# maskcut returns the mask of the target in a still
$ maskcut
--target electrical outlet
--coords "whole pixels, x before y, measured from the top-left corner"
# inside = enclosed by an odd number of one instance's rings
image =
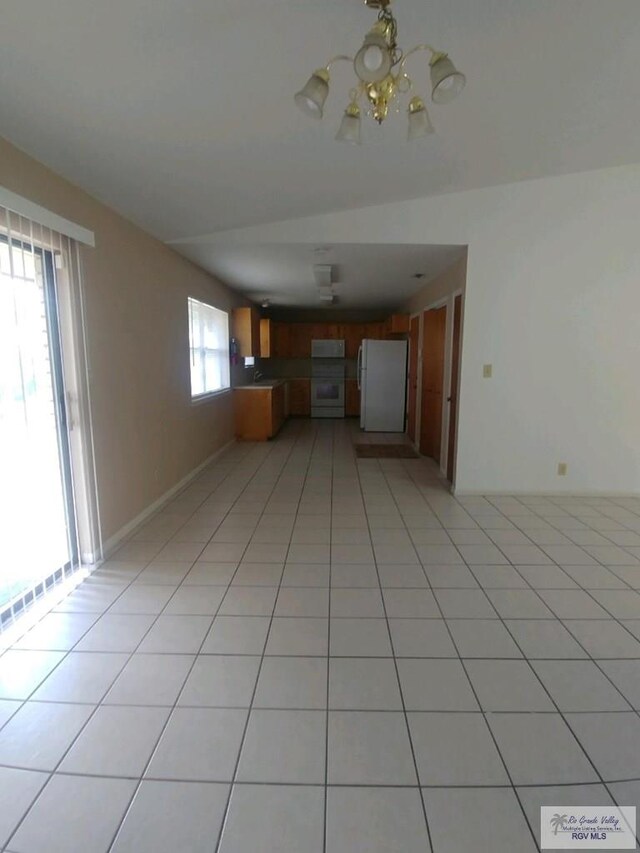
[[[559,476],[566,476],[568,471],[568,467],[567,463],[561,462],[559,462],[557,468],[557,472]]]
[[[483,367],[483,378],[492,378],[492,364],[485,364]]]

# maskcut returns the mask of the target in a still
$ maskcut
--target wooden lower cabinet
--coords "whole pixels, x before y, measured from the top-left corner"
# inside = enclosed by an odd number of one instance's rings
[[[293,416],[310,416],[311,404],[311,392],[309,379],[291,379],[288,384],[289,386],[289,400],[290,414]]]
[[[276,386],[234,390],[235,437],[239,440],[252,441],[265,441],[275,436],[285,422],[286,382]]]
[[[360,415],[360,393],[357,387],[357,380],[353,379],[346,379],[345,400],[345,414],[347,417],[358,416]]]

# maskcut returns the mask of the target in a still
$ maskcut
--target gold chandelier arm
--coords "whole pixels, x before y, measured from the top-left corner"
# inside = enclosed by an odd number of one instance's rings
[[[428,51],[431,55],[432,60],[438,58],[445,56],[441,51],[438,51],[429,44],[421,44],[414,47],[406,53],[400,63],[399,72],[402,73],[407,60],[414,54],[420,51]]]
[[[346,61],[353,64],[353,58],[346,55],[338,55],[329,60],[325,67],[328,72],[332,65],[337,62],[342,61]]]

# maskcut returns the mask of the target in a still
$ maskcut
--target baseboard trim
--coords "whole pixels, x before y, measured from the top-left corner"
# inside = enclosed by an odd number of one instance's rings
[[[198,476],[200,472],[236,443],[234,438],[212,454],[134,518],[102,543],[102,554],[98,562],[107,558],[124,539],[133,531],[140,526],[172,499],[182,489]],[[83,555],[83,559],[92,556],[90,555]]]
[[[453,493],[455,497],[529,497],[555,498],[559,497],[566,498],[607,498],[616,499],[639,498],[640,493],[599,491],[595,490],[586,491],[566,490],[551,491],[521,490],[460,490],[456,489]]]

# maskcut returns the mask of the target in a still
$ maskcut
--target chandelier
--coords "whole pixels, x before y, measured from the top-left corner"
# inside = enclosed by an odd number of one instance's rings
[[[428,44],[419,44],[404,54],[397,44],[397,23],[389,7],[391,0],[364,0],[366,6],[378,10],[378,20],[365,37],[363,43],[354,58],[342,55],[332,58],[326,66],[315,71],[306,84],[295,96],[295,102],[305,114],[318,120],[322,118],[324,105],[329,93],[330,70],[334,63],[345,61],[352,63],[357,79],[357,85],[348,92],[350,100],[336,136],[337,140],[357,144],[361,143],[361,111],[381,125],[393,106],[396,112],[400,111],[398,104],[401,96],[407,96],[408,139],[412,140],[432,133],[434,129],[423,98],[413,93],[413,82],[406,70],[406,62],[413,54],[424,51],[430,54],[429,62],[432,101],[437,104],[449,104],[465,87],[465,76],[457,70],[447,54],[436,50]]]

